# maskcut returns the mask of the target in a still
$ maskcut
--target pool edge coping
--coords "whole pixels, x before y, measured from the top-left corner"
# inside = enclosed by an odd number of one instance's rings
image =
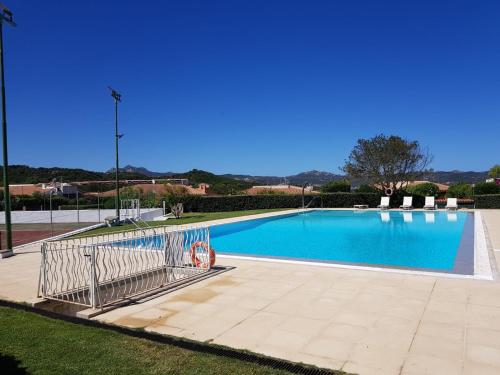
[[[488,248],[485,229],[483,220],[481,212],[477,209],[474,214],[474,278],[484,280],[493,280],[493,274],[491,265],[490,260],[490,256]]]

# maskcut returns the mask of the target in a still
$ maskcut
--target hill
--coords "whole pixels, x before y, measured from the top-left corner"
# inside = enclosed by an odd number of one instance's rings
[[[307,182],[313,185],[321,185],[331,181],[337,180],[345,178],[344,176],[322,171],[314,170],[310,171],[298,173],[299,174],[280,177],[276,176],[260,176],[244,175],[226,174],[222,176],[247,182],[253,182],[254,184],[269,185],[273,185],[283,183],[287,183],[300,186]]]
[[[163,172],[155,172],[142,167],[136,167],[128,165],[120,169],[120,179],[147,179],[163,177],[168,178],[188,178],[191,183],[198,184],[204,182],[210,184],[213,191],[219,194],[234,194],[255,185],[269,185],[287,183],[300,186],[306,182],[317,186],[328,182],[345,178],[345,176],[327,172],[314,170],[287,176],[260,176],[233,174],[216,175],[210,172],[196,169],[183,173]],[[24,165],[10,165],[9,170],[11,184],[49,182],[55,179],[67,182],[80,181],[114,180],[114,168],[104,172],[91,171],[77,168],[62,168],[56,167],[48,168],[44,167],[36,168]],[[487,178],[487,172],[463,171],[433,171],[426,175],[424,179],[436,182],[450,184],[459,182],[476,183],[483,181]],[[0,179],[3,172],[0,168]]]
[[[36,168],[24,165],[10,165],[9,170],[10,184],[33,183],[50,182],[54,179],[65,182],[78,181],[87,181],[110,180],[114,179],[114,173],[89,171],[84,169],[64,168],[55,167],[49,168],[44,167]],[[147,179],[148,176],[136,173],[120,172],[120,179]],[[0,168],[0,177],[3,177],[3,170]]]
[[[241,191],[253,186],[254,184],[246,181],[238,180],[227,177],[214,174],[206,171],[194,169],[185,173],[172,174],[172,178],[187,178],[191,184],[208,183],[210,186],[210,190],[217,194],[236,194]]]
[[[461,182],[472,184],[480,182],[484,182],[488,177],[488,171],[481,172],[469,171],[454,171],[434,171],[425,176],[425,179],[436,182],[440,183],[449,184]]]
[[[146,168],[142,167],[136,167],[131,165],[127,165],[122,168],[120,168],[120,172],[142,175],[152,178],[171,176],[175,174],[176,173],[170,172],[157,172],[151,171]],[[114,173],[115,169],[116,168],[112,168],[107,171],[107,173]]]

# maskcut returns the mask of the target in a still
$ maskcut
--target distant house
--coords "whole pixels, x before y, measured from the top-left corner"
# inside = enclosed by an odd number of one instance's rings
[[[210,185],[204,183],[200,183],[197,188],[191,186],[174,184],[159,184],[153,183],[151,184],[142,184],[130,185],[129,187],[138,192],[141,192],[141,194],[155,194],[161,196],[165,194],[166,190],[165,186],[173,186],[171,187],[181,186],[185,189],[187,194],[194,195],[210,195]],[[116,189],[112,189],[104,192],[99,195],[102,197],[114,197],[116,194]],[[124,187],[120,188],[120,193],[124,188]],[[97,193],[87,193],[89,194],[94,195]]]
[[[56,182],[54,183],[25,184],[15,184],[9,185],[9,191],[11,196],[31,196],[36,193],[39,193],[45,195],[54,194],[52,195],[64,196],[69,197],[76,196],[78,190],[77,187],[68,183],[62,183]]]
[[[275,193],[284,194],[302,194],[302,187],[288,184],[281,184],[279,185],[264,185],[254,186],[246,190],[245,189],[246,194],[250,195],[265,194],[267,193],[271,194]],[[313,193],[313,186],[307,186],[303,191],[308,194]]]
[[[491,183],[493,182],[497,184],[498,185],[500,185],[500,178],[490,178],[485,181]]]

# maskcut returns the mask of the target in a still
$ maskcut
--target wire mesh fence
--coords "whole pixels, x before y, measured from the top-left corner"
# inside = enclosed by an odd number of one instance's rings
[[[163,227],[147,230],[140,230],[108,234],[96,237],[87,237],[56,241],[43,242],[40,275],[39,294],[45,298],[68,302],[94,308],[100,308],[148,292],[175,285],[208,272],[215,261],[215,255],[210,249],[210,235],[208,227],[186,227],[174,229]]]

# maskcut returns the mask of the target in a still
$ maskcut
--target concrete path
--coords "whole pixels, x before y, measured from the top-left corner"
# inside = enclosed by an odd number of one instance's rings
[[[236,269],[186,288],[141,304],[119,309],[96,317],[101,321],[240,348],[278,357],[361,374],[500,374],[500,283],[463,279],[443,278],[285,264],[228,259],[218,262],[236,267]]]

